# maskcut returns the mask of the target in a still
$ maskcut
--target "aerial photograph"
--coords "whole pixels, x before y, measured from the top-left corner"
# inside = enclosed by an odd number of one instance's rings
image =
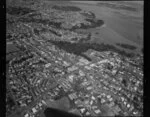
[[[6,117],[55,117],[55,114],[59,114],[57,111],[63,112],[70,115],[66,117],[78,116],[79,117],[124,117],[132,116],[139,117],[143,116],[143,53],[144,46],[143,45],[143,13],[144,1],[101,1],[103,0],[95,1],[53,0],[6,0],[6,100]],[[56,112],[51,114],[53,108]]]

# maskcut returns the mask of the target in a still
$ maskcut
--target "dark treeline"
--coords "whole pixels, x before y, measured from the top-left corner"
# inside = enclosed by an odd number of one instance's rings
[[[117,43],[116,45],[120,46],[121,47],[126,49],[135,50],[136,48],[136,47],[132,45],[126,44]]]
[[[94,28],[99,27],[104,24],[104,21],[99,19],[100,20],[89,19],[87,19],[85,20],[91,23],[91,26],[89,27]]]
[[[32,13],[34,14],[29,14],[28,17],[23,17],[18,19],[16,22],[19,21],[17,22],[30,23],[38,23],[44,25],[55,26],[53,27],[61,29],[61,22],[56,22],[48,19],[44,19],[42,18],[42,14],[38,13]]]
[[[103,51],[111,51],[116,52],[124,56],[129,57],[133,57],[135,56],[134,53],[128,53],[124,51],[119,49],[114,46],[108,44],[100,43],[102,44],[92,43],[73,43],[61,41],[57,41],[49,40],[49,42],[53,44],[59,48],[60,49],[62,49],[69,53],[73,53],[73,54],[81,56],[85,58],[85,56],[86,56],[86,60],[88,58],[89,61],[91,59],[87,56],[85,54],[84,56],[84,52],[85,52],[90,49],[91,49],[102,52]]]
[[[84,16],[88,18],[95,19],[96,18],[95,14],[89,11],[89,13],[79,13],[82,14]]]
[[[80,11],[82,10],[78,7],[74,6],[58,6],[54,5],[52,8],[57,10],[66,11]]]
[[[34,18],[29,16],[28,18],[20,18],[19,21],[21,22],[28,23],[32,22],[33,23],[39,23],[45,25],[53,26],[60,29],[61,27],[61,23],[59,22],[51,21],[48,19],[42,19],[38,18],[40,19]]]
[[[104,23],[104,21],[102,20],[100,20],[88,19],[84,19],[87,21],[91,23],[91,25],[86,25],[88,24],[81,23],[81,26],[74,26],[69,30],[73,31],[77,29],[83,29],[94,28],[102,26]]]
[[[21,15],[19,16],[27,14],[31,12],[32,12],[36,11],[29,8],[16,7],[8,6],[10,7],[6,8],[6,13],[10,14],[11,15]]]

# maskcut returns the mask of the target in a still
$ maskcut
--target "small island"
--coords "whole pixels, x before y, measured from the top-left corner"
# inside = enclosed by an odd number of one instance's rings
[[[117,43],[116,45],[117,45],[125,49],[134,50],[136,49],[136,47],[132,45],[126,44]]]
[[[65,11],[67,11],[72,12],[70,11],[75,12],[80,11],[82,10],[78,7],[74,6],[61,6],[55,5],[51,8],[58,10]]]

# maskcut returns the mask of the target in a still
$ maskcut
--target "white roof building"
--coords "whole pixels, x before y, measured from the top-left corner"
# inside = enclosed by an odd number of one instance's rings
[[[32,108],[32,112],[35,113],[38,111],[34,108]]]
[[[96,111],[95,109],[95,113],[98,114],[101,112],[98,108]]]

